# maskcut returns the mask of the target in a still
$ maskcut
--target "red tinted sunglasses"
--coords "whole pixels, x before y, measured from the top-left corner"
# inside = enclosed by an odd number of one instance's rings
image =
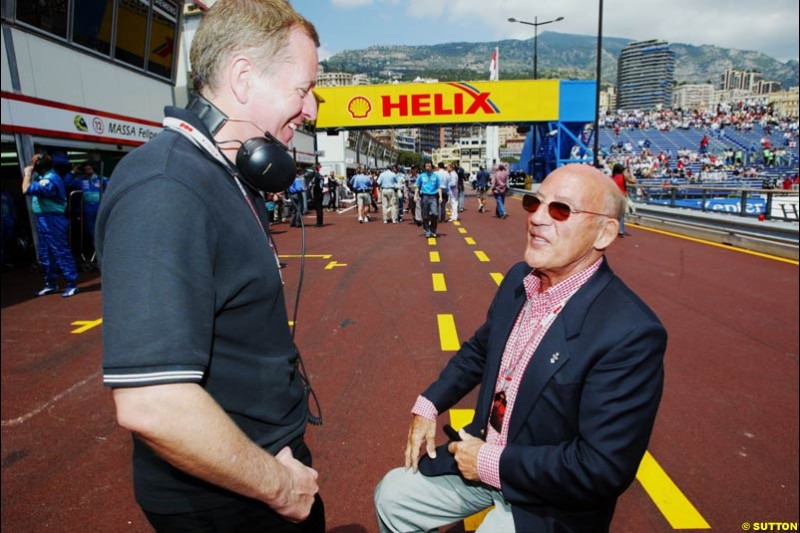
[[[584,213],[611,218],[615,218],[612,215],[576,209],[565,203],[557,201],[546,203],[536,196],[527,194],[522,197],[522,205],[525,210],[530,213],[534,213],[538,211],[539,207],[543,205],[547,206],[550,217],[557,221],[565,221],[573,214],[579,214]]]

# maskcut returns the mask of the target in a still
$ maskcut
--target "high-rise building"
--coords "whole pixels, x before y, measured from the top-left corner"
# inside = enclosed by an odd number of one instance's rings
[[[672,90],[674,78],[674,70],[675,56],[667,42],[654,40],[629,43],[621,52],[618,62],[617,85],[617,108],[623,110],[649,110],[661,108],[669,108],[672,103]]]
[[[737,89],[741,90],[752,91],[757,82],[763,79],[760,73],[756,71],[744,71],[732,69],[727,69],[721,76],[721,84],[720,89],[727,90]]]
[[[685,84],[675,88],[673,95],[673,108],[686,110],[705,109],[710,108],[714,100],[714,84]]]

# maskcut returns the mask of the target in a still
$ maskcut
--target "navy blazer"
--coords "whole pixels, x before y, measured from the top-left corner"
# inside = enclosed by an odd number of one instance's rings
[[[668,335],[655,314],[611,271],[605,259],[597,272],[573,295],[545,335],[525,371],[509,422],[508,442],[500,459],[500,477],[503,495],[511,507],[517,532],[608,532],[617,498],[632,483],[649,440],[663,389],[663,361]],[[503,352],[515,320],[527,299],[522,280],[532,271],[525,263],[518,263],[507,273],[489,309],[485,323],[463,345],[424,394],[442,414],[480,384],[474,421],[464,429],[469,433],[484,439]],[[444,445],[439,447],[436,460],[423,456],[418,467],[424,475],[459,474],[456,463]]]

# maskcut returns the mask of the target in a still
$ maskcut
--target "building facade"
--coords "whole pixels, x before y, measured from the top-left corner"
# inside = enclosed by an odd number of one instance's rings
[[[127,152],[151,139],[162,129],[163,107],[175,103],[174,85],[179,81],[176,67],[180,41],[179,36],[183,5],[180,0],[108,0],[92,2],[75,0],[52,2],[20,0],[2,0],[2,189],[13,199],[16,212],[15,237],[34,239],[33,217],[29,216],[30,201],[21,195],[19,183],[22,169],[29,164],[34,153],[45,151],[51,153],[65,175],[78,163],[91,162],[99,175],[109,176],[119,161]],[[72,241],[73,252],[82,255],[92,242]],[[76,238],[83,239],[85,232],[79,231]],[[77,191],[70,199],[80,201]]]
[[[707,109],[714,104],[714,88],[713,84],[685,84],[675,88],[673,92],[673,108],[687,110]]]

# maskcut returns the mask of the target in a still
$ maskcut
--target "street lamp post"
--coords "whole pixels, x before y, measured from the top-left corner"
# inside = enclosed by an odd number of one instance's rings
[[[602,54],[602,35],[603,13],[603,0],[599,0],[598,31],[597,42],[596,73],[595,118],[594,122],[593,164],[597,169],[599,166],[599,110],[600,98],[601,76]]]
[[[536,16],[533,22],[524,21],[513,18],[508,18],[508,21],[514,23],[514,22],[534,26],[535,30],[534,41],[534,80],[538,79],[538,27],[544,25],[564,20],[564,17],[560,17],[551,20],[540,22],[538,20],[538,16]],[[533,167],[531,174],[535,177],[536,172],[537,150],[537,136],[538,132],[536,127],[534,124],[532,131]]]
[[[534,26],[535,30],[534,43],[534,79],[538,79],[538,27],[544,25],[564,20],[564,17],[559,17],[548,21],[538,22],[538,15],[533,22],[524,21],[513,18],[508,18],[508,22],[513,22]]]

